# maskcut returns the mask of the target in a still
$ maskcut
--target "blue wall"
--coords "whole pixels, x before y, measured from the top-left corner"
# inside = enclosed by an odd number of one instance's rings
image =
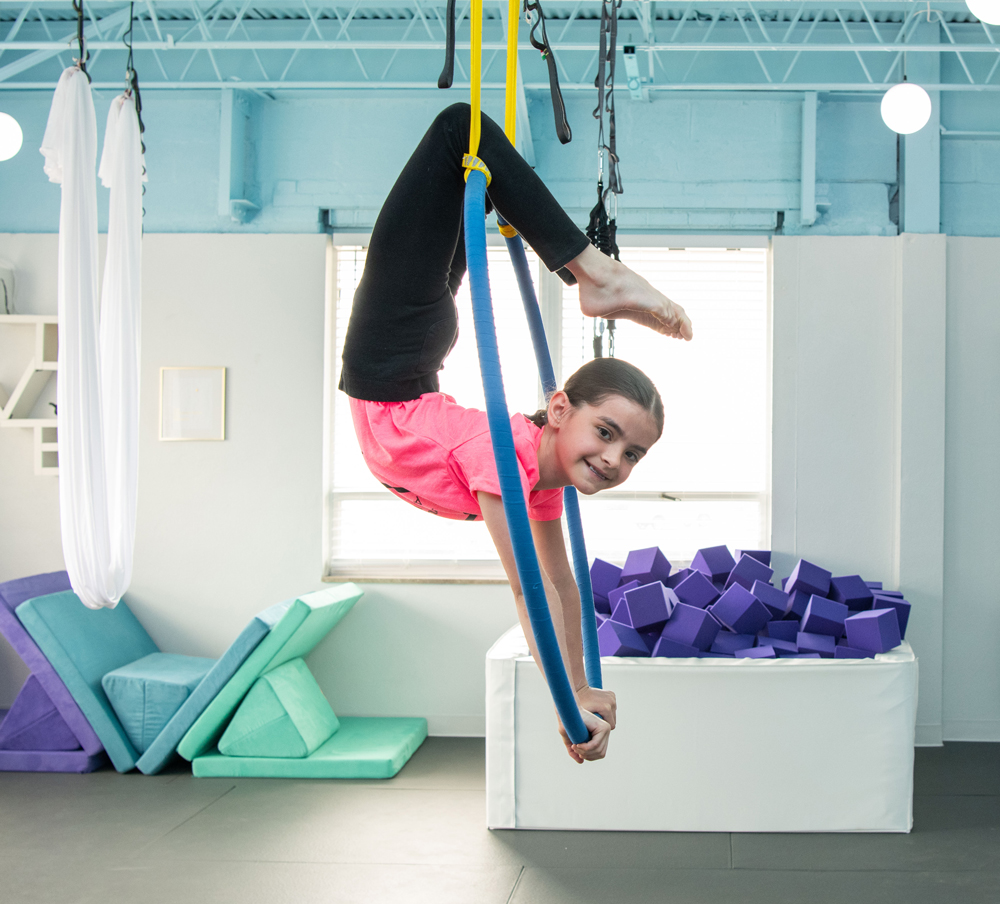
[[[618,219],[624,231],[774,231],[776,211],[785,211],[784,233],[847,235],[892,235],[897,228],[890,218],[889,195],[896,178],[896,138],[880,121],[877,96],[821,96],[818,115],[817,194],[821,216],[811,228],[798,226],[801,113],[800,95],[730,94],[656,95],[651,103],[632,102],[625,93],[618,97],[618,138],[625,192]],[[303,94],[272,99],[249,96],[248,155],[253,167],[246,187],[263,208],[244,225],[218,213],[220,95],[214,92],[148,91],[144,94],[148,172],[145,225],[148,232],[318,232],[321,228],[320,209],[329,208],[338,229],[369,228],[394,176],[434,113],[463,95],[457,92]],[[58,229],[59,188],[46,182],[38,152],[51,99],[47,91],[0,91],[0,109],[17,117],[26,135],[20,155],[0,165],[0,232],[52,232]],[[1000,140],[943,139],[941,154],[942,231],[955,235],[1000,235]],[[596,124],[591,115],[594,97],[573,93],[566,98],[575,140],[566,147],[555,141],[548,97],[531,96],[529,106],[538,171],[581,224],[594,200]],[[952,92],[941,98],[941,122],[950,130],[1000,130],[1000,97]],[[112,93],[103,91],[95,96],[100,136]],[[501,98],[493,93],[483,101],[486,111],[501,116]],[[102,229],[105,225],[107,191],[101,187]]]

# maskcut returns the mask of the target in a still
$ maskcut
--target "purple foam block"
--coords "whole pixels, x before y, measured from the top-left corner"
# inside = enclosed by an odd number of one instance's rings
[[[879,653],[887,652],[900,644],[901,639],[897,614],[895,608],[883,608],[860,613],[849,617],[845,622],[848,644],[854,648]]]
[[[634,629],[631,620],[631,614],[628,608],[627,603],[623,597],[613,609],[610,620],[614,622]]]
[[[675,591],[678,598],[683,603],[700,608],[705,608],[718,599],[720,594],[710,580],[700,572],[694,570],[688,577],[675,587]]]
[[[712,652],[732,655],[738,650],[753,647],[754,639],[752,635],[744,634],[736,634],[726,631],[720,631],[710,649]]]
[[[52,771],[89,772],[105,762],[102,744],[62,680],[15,615],[15,609],[25,600],[71,589],[68,574],[64,571],[37,575],[10,581],[0,584],[0,631],[38,681],[80,743],[85,755],[48,756],[43,752],[31,755],[35,758],[24,762],[20,755],[3,758],[0,769],[29,769],[33,771]]]
[[[787,584],[789,579],[790,578],[786,577],[781,579],[781,588],[783,591],[787,590]]]
[[[618,656],[649,657],[649,651],[640,635],[632,628],[609,619],[602,623],[597,630],[600,656]]]
[[[801,558],[793,570],[784,589],[789,592],[798,590],[824,597],[828,595],[832,573]]]
[[[639,587],[640,585],[638,581],[631,581],[626,584],[611,591],[608,596],[610,610],[613,614],[614,610],[623,599],[626,591]]]
[[[795,591],[790,594],[790,604],[785,616],[786,619],[801,619],[804,615],[812,595],[804,591]]]
[[[611,617],[599,611],[595,611],[595,617],[598,628],[602,623]]]
[[[671,565],[657,546],[629,552],[619,580],[619,586],[637,579],[642,585],[665,580],[670,576]]]
[[[666,580],[662,582],[669,588],[674,589],[689,576],[695,572],[690,568],[685,568],[671,574]]]
[[[692,568],[704,574],[713,582],[725,581],[732,569],[736,564],[727,546],[717,546],[698,550],[691,564]]]
[[[773,570],[749,555],[743,555],[736,563],[725,583],[725,589],[735,584],[739,584],[750,591],[756,582],[769,583],[774,574]]]
[[[605,598],[594,595],[594,603],[595,613],[598,615],[610,616],[612,608],[609,601]]]
[[[27,750],[65,751],[81,749],[78,741],[34,675],[29,676],[0,726],[0,749],[13,750]]]
[[[816,653],[801,653],[783,657],[781,658],[790,659],[818,659],[822,658],[820,654]]]
[[[675,642],[689,645],[701,650],[709,650],[720,630],[718,623],[704,610],[678,602],[664,627],[661,636]]]
[[[631,616],[630,623],[639,632],[656,631],[662,629],[673,610],[679,601],[674,591],[667,588],[658,581],[625,591],[624,598]]]
[[[732,654],[714,652],[712,651],[698,651],[698,658],[723,658],[730,659],[734,658]]]
[[[882,589],[882,581],[865,581],[866,585],[869,589],[873,590],[878,589]]]
[[[887,598],[896,598],[900,599],[904,598],[904,594],[899,591],[880,590],[878,591],[873,591],[873,596]]]
[[[774,648],[770,646],[762,646],[738,650],[733,654],[737,658],[748,658],[761,659],[765,658],[772,659],[778,657]]]
[[[858,574],[846,576],[832,577],[830,583],[829,598],[844,604],[852,611],[859,611],[871,609],[873,598],[872,592]]]
[[[599,558],[595,558],[590,569],[592,587],[595,597],[600,596],[608,599],[610,591],[618,586],[622,569],[615,565]]]
[[[801,629],[805,633],[824,634],[838,638],[844,635],[844,621],[848,616],[850,611],[845,604],[813,594],[802,618]]]
[[[870,651],[856,649],[845,644],[838,644],[835,650],[835,659],[851,659],[874,658],[875,653]]]
[[[770,583],[758,580],[749,588],[753,596],[761,602],[769,611],[772,619],[781,619],[788,612],[791,605],[791,597],[785,592],[773,587]]]
[[[836,647],[836,639],[830,635],[816,634],[800,631],[796,637],[796,643],[801,653],[816,653],[825,658],[833,658]]]
[[[661,636],[659,630],[652,630],[650,631],[640,631],[639,633],[647,649],[651,654]]]
[[[738,584],[733,584],[711,608],[712,614],[734,633],[756,634],[772,618],[768,610],[750,591]]]
[[[769,646],[773,648],[777,656],[782,657],[790,655],[795,655],[799,652],[797,643],[793,641],[786,641],[773,638],[765,638],[764,641],[759,642],[758,646]]]
[[[776,639],[791,641],[795,641],[797,633],[800,629],[800,622],[797,618],[788,620],[773,620],[768,623],[762,633],[766,636]]]
[[[656,657],[680,658],[699,657],[701,651],[696,647],[676,641],[670,638],[661,636],[654,647],[651,656]]]
[[[911,604],[901,597],[887,596],[881,596],[876,593],[874,600],[874,605],[882,609],[892,608],[896,610],[901,640],[905,638],[906,631],[911,609]]]
[[[770,566],[771,554],[771,550],[742,550],[738,549],[734,551],[737,564],[741,556],[746,555],[750,556],[766,566]]]

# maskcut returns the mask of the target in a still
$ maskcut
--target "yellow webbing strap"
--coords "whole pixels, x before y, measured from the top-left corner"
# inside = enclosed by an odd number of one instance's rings
[[[468,154],[463,157],[462,165],[465,169],[465,181],[467,182],[472,170],[477,170],[481,172],[486,176],[487,188],[491,181],[491,174],[485,163],[478,157],[471,154]]]
[[[491,181],[491,175],[487,166],[477,155],[481,132],[481,70],[482,48],[482,0],[472,0],[470,20],[470,104],[471,112],[469,152],[463,158],[462,165],[465,170],[466,182],[472,170],[478,170],[484,173],[488,186]],[[508,0],[508,27],[505,117],[505,133],[512,145],[515,145],[517,96],[516,85],[518,58],[517,49],[520,12],[520,0]],[[513,237],[518,234],[514,227],[503,223],[499,228],[504,237]]]
[[[505,133],[510,143],[516,147],[517,80],[518,62],[518,40],[520,9],[520,0],[508,0],[508,22],[505,101]],[[509,224],[499,223],[499,231],[505,238],[512,238],[518,235],[517,230]]]
[[[486,173],[485,165],[477,166],[466,161],[477,161],[481,164],[477,155],[481,131],[481,69],[482,47],[482,0],[472,0],[471,5],[470,40],[470,101],[471,111],[469,151],[463,160],[463,165],[466,169],[466,181],[471,169],[483,169]]]
[[[517,70],[518,66],[518,39],[520,8],[520,0],[508,0],[508,21],[505,104],[505,133],[512,145],[516,145]]]

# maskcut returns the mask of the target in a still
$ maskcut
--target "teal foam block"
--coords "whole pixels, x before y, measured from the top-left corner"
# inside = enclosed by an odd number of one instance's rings
[[[136,750],[142,753],[152,743],[184,702],[202,681],[215,663],[212,659],[165,653],[154,653],[107,673],[102,680],[102,686],[121,724]]]
[[[339,729],[339,721],[302,658],[294,659],[260,677],[251,688],[220,739],[218,751],[225,756],[280,758],[302,758],[312,754]]]
[[[64,683],[106,750],[115,768],[123,773],[134,767],[139,755],[119,721],[101,685],[102,678],[108,672],[158,651],[157,647],[122,599],[115,608],[88,609],[71,590],[26,600],[17,607],[16,615]]]
[[[156,739],[152,742],[136,763],[137,769],[146,774],[156,774],[168,763],[175,753],[179,742],[216,696],[290,607],[292,600],[287,600],[270,607],[253,618],[173,716]]]
[[[272,778],[385,779],[394,777],[427,737],[427,721],[422,718],[341,717],[339,730],[310,756],[302,758],[230,757],[215,753],[196,757],[193,762],[193,774],[197,777],[263,777]]]
[[[178,745],[178,753],[186,759],[193,760],[215,747],[229,720],[255,681],[263,674],[295,658],[304,658],[353,606],[363,593],[355,584],[345,583],[299,597],[289,602],[285,611],[266,637],[262,640],[191,726]]]

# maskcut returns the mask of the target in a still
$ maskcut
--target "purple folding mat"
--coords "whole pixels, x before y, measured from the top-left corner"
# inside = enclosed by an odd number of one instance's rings
[[[67,573],[63,571],[32,576],[0,584],[0,631],[32,672],[0,725],[0,771],[90,772],[108,762],[101,743],[61,679],[13,612],[25,600],[71,589]]]

